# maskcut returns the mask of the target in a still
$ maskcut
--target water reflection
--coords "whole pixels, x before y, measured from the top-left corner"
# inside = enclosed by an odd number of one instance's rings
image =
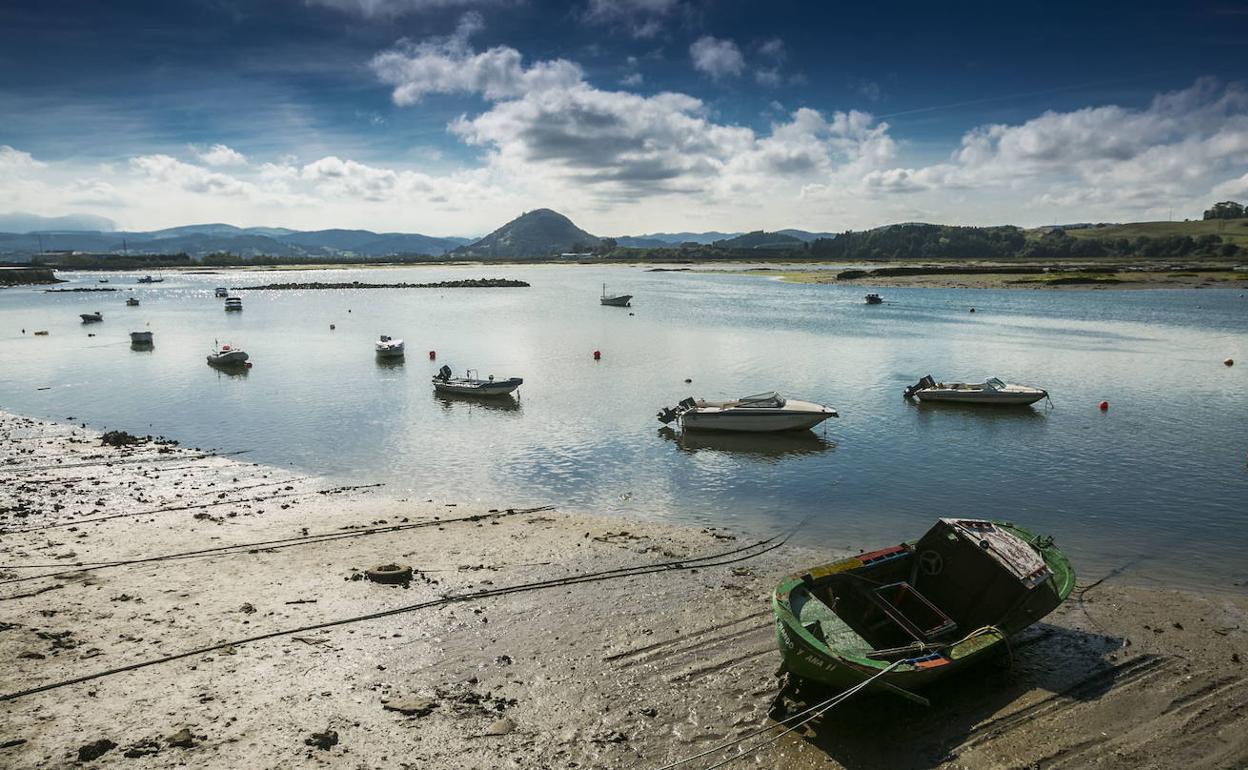
[[[766,461],[775,462],[788,457],[803,455],[811,455],[835,449],[836,444],[823,436],[809,431],[792,431],[773,433],[750,433],[678,431],[668,427],[658,429],[658,434],[663,438],[674,443],[680,451],[689,453],[706,452],[719,452],[752,457]]]
[[[485,397],[433,391],[435,401],[439,402],[445,412],[460,410],[470,411],[476,408],[490,411],[517,412],[522,408],[519,400],[510,395]]]
[[[243,378],[247,377],[250,371],[250,367],[247,362],[214,363],[210,361],[206,364],[220,375],[232,378]]]
[[[131,342],[130,345],[131,351],[150,352],[154,351],[154,342]]]
[[[1053,407],[1037,407],[1033,405],[1009,404],[993,404],[989,405],[952,402],[940,402],[922,401],[915,399],[904,399],[906,406],[917,414],[921,422],[925,422],[939,415],[958,416],[966,420],[980,420],[988,422],[999,420],[1015,422],[1043,422]]]
[[[405,364],[405,356],[386,356],[378,354],[375,358],[378,368],[383,369],[397,369]]]

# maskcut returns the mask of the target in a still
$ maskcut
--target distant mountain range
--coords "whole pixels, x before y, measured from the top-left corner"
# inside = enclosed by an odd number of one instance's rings
[[[577,227],[569,218],[550,209],[539,209],[527,212],[481,239],[339,229],[303,231],[277,227],[239,227],[222,223],[197,224],[150,231],[115,231],[111,220],[91,215],[44,217],[24,213],[0,214],[0,260],[25,261],[41,253],[72,252],[95,254],[164,255],[186,254],[196,259],[219,252],[245,257],[272,256],[276,257],[369,259],[406,255],[448,256],[471,259],[542,257],[594,249],[606,240]],[[670,248],[684,243],[713,244],[737,248],[781,248],[836,235],[788,229],[770,233],[686,232],[625,236],[613,239],[618,246],[629,248]]]
[[[186,253],[194,258],[221,252],[244,256],[277,256],[341,258],[346,257],[368,258],[407,254],[443,255],[473,239],[453,237],[443,238],[414,234],[335,229],[315,231],[297,231],[284,228],[257,227],[241,228],[226,224],[214,223],[177,227],[153,231],[115,231],[111,232],[54,230],[19,233],[0,232],[0,258],[27,259],[42,252],[69,251],[95,253],[168,254]]]

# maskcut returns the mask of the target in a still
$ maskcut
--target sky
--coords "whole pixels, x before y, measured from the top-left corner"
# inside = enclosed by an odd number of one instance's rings
[[[93,2],[6,0],[0,7],[0,213],[93,214],[132,231],[206,222],[313,229],[337,227],[475,237],[535,207],[555,208],[595,235],[633,235],[661,231],[846,230],[907,221],[976,225],[1194,219],[1214,201],[1248,197],[1248,4],[1237,2],[862,3],[717,0],[168,0]]]

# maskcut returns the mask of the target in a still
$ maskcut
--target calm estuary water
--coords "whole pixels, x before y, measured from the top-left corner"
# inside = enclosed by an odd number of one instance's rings
[[[1244,585],[1248,573],[1248,300],[1233,290],[1086,292],[884,289],[887,305],[866,307],[861,288],[785,284],[754,276],[646,272],[642,267],[445,267],[166,276],[164,284],[136,286],[136,275],[107,275],[117,293],[49,294],[31,288],[0,289],[0,408],[20,414],[170,436],[192,446],[250,451],[246,459],[296,467],[354,482],[381,481],[397,494],[506,507],[528,503],[768,532],[809,517],[812,534],[832,548],[876,546],[919,534],[938,514],[1010,518],[1055,536],[1088,580],[1129,562],[1131,580],[1202,586]],[[662,430],[653,413],[685,397],[732,397],[770,389],[835,406],[843,416],[807,436],[680,438]],[[1009,412],[916,406],[901,399],[902,387],[929,373],[946,380],[992,376],[1048,388],[1053,405]],[[212,288],[284,281],[433,281],[471,277],[517,277],[533,284],[529,289],[376,290],[243,292],[245,311],[226,315]],[[525,379],[518,402],[507,407],[434,396],[428,378],[443,364]],[[217,373],[203,360],[215,339],[246,349],[255,365],[245,377]],[[371,344],[381,332],[406,340],[408,357],[401,365],[378,364]],[[636,294],[632,310],[598,306],[602,282],[611,292]],[[147,328],[155,333],[154,351],[131,351],[127,332]],[[97,285],[100,274],[79,274],[60,288]],[[84,327],[78,313],[102,310],[105,322]]]

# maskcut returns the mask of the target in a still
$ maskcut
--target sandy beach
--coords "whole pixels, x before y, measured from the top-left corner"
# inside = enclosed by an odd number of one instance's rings
[[[0,414],[0,768],[63,767],[658,768],[769,725],[830,695],[778,677],[768,593],[781,576],[876,544],[766,540],[780,533],[740,533],[617,519],[559,508],[515,509],[506,501],[470,506],[453,499],[400,498],[364,479],[346,487],[301,473],[154,441],[110,446],[96,430]],[[1248,765],[1248,598],[1242,585],[1201,594],[1138,587],[1126,572],[1080,576],[1080,589],[1056,612],[1015,639],[1011,655],[928,691],[931,708],[869,692],[733,764],[781,768],[1236,768]],[[415,568],[410,583],[389,585],[365,580],[365,570],[386,563]],[[735,747],[680,766],[701,769],[735,755]],[[781,733],[775,727],[739,747],[743,748]]]

